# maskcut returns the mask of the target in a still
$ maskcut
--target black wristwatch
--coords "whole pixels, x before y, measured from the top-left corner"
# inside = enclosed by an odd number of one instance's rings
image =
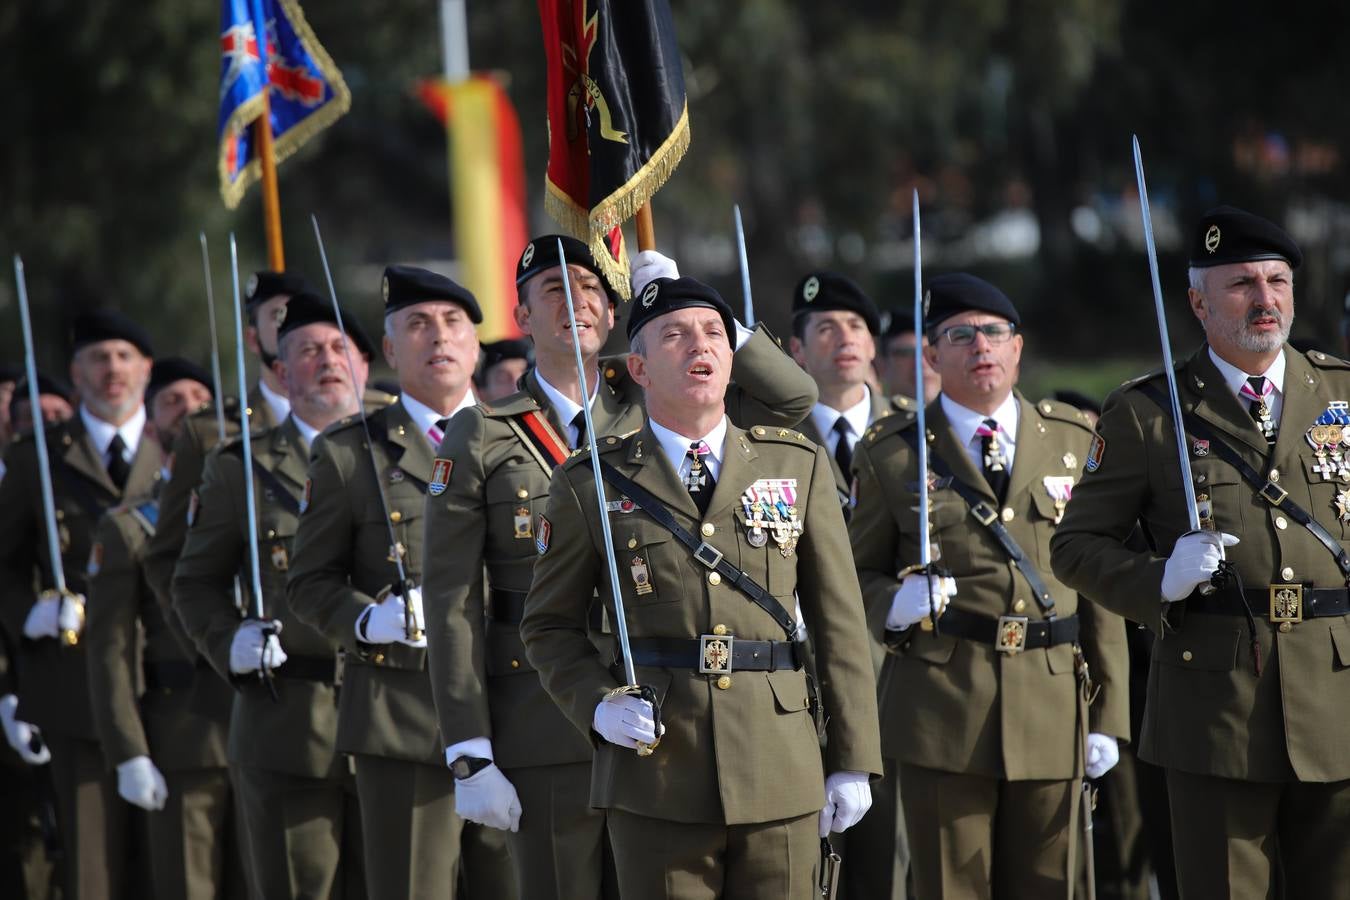
[[[463,780],[468,778],[492,764],[492,759],[468,756],[462,756],[456,758],[450,765],[450,769],[454,778],[458,780]]]

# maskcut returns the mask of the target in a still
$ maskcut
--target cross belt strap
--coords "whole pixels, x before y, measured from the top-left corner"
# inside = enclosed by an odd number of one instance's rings
[[[950,480],[950,487],[968,503],[972,518],[994,536],[1012,563],[1030,587],[1040,608],[1048,614],[1055,608],[1055,602],[1044,581],[1024,552],[1001,522],[997,511],[975,489],[958,478],[940,457],[929,448],[929,465],[940,477]],[[899,433],[917,454],[918,450],[916,429],[906,429]],[[920,473],[920,477],[926,477],[925,473]]]
[[[1264,478],[1210,428],[1195,417],[1182,414],[1184,428],[1200,439],[1209,441],[1211,451],[1238,471],[1239,475],[1270,505],[1279,509],[1314,536],[1332,555],[1342,574],[1350,585],[1350,556],[1335,537],[1309,513],[1290,499],[1287,491],[1274,482]],[[1170,409],[1170,401],[1150,383],[1138,386],[1141,392],[1166,412]]]
[[[677,522],[669,511],[659,500],[621,473],[610,464],[602,460],[600,464],[604,479],[639,506],[658,524],[665,528],[692,552],[695,559],[710,570],[715,571],[727,582],[739,590],[775,620],[790,638],[795,636],[797,627],[790,613],[770,594],[746,573],[726,560],[721,552],[705,541],[701,541]]]

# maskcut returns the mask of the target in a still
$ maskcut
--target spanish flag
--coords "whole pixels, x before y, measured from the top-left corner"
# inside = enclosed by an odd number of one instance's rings
[[[420,87],[421,98],[446,125],[450,152],[450,174],[455,242],[461,269],[461,281],[477,298],[485,318],[478,331],[483,341],[521,336],[511,311],[516,304],[515,259],[527,242],[524,171],[520,126],[514,108],[499,83],[488,75],[475,75],[454,85],[443,81],[424,81]]]

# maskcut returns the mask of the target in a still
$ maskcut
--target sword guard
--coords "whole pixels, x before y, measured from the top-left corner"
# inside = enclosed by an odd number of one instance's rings
[[[655,740],[650,743],[638,742],[636,750],[638,756],[644,758],[651,756],[660,743],[663,729],[661,711],[659,703],[654,689],[648,685],[621,685],[608,692],[606,697],[631,695],[647,701],[652,707],[653,713]]]

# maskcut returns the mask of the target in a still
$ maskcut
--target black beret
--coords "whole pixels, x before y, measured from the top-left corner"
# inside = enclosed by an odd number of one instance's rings
[[[152,367],[146,393],[147,401],[160,389],[182,379],[194,380],[201,384],[214,395],[212,378],[204,368],[184,358],[178,357],[169,357],[155,360]]]
[[[1004,318],[1016,326],[1020,324],[1020,317],[1013,303],[999,288],[975,276],[964,273],[952,273],[932,277],[927,283],[924,300],[925,314],[925,330],[931,330],[950,317],[971,310],[986,312]]]
[[[383,293],[386,314],[419,303],[433,301],[447,301],[460,305],[467,313],[473,323],[478,324],[484,320],[477,301],[471,292],[447,277],[422,268],[406,265],[390,265],[384,270]]]
[[[526,245],[518,260],[515,281],[519,292],[527,281],[542,272],[559,266],[558,241],[562,241],[563,253],[568,263],[582,266],[593,273],[600,279],[611,304],[617,304],[619,299],[587,245],[581,241],[566,235],[551,234],[536,238]]]
[[[4,364],[0,364],[0,383],[11,382],[15,382],[24,376],[24,367],[20,365]]]
[[[865,321],[871,334],[878,335],[881,330],[880,314],[875,304],[852,279],[834,272],[821,271],[808,274],[799,281],[793,294],[792,313],[794,317],[808,313],[835,310],[851,311],[861,316]]]
[[[338,323],[332,303],[307,290],[292,296],[286,307],[286,313],[278,332],[278,340],[297,328],[316,323],[327,323],[337,327]],[[374,344],[360,324],[345,308],[342,312],[342,325],[358,350],[368,359],[373,358],[375,354]]]
[[[1193,234],[1190,250],[1189,266],[1202,268],[1243,262],[1280,259],[1296,269],[1301,263],[1302,254],[1294,239],[1279,226],[1259,216],[1227,205],[1213,208],[1202,216]]]
[[[627,324],[627,334],[630,340],[646,323],[669,312],[691,307],[704,307],[714,309],[721,315],[729,343],[734,347],[736,330],[734,316],[731,308],[715,289],[692,278],[682,277],[677,279],[658,278],[649,283],[633,301]]]
[[[251,275],[246,285],[245,298],[245,309],[251,311],[257,306],[279,295],[295,295],[302,292],[311,290],[303,276],[297,273],[262,270]]]
[[[485,372],[492,367],[504,361],[514,359],[520,359],[531,362],[531,347],[525,340],[511,339],[505,339],[481,345],[484,356],[481,370]]]
[[[123,340],[132,344],[146,357],[154,356],[149,336],[143,328],[124,315],[113,310],[102,309],[81,313],[75,317],[72,329],[72,350],[77,351],[90,344],[108,340]]]
[[[74,390],[63,381],[39,371],[37,378],[38,387],[40,395],[52,395],[61,397],[70,403],[74,403]],[[15,390],[11,402],[11,408],[14,401],[28,402],[29,398],[28,380],[25,374],[17,380]]]

